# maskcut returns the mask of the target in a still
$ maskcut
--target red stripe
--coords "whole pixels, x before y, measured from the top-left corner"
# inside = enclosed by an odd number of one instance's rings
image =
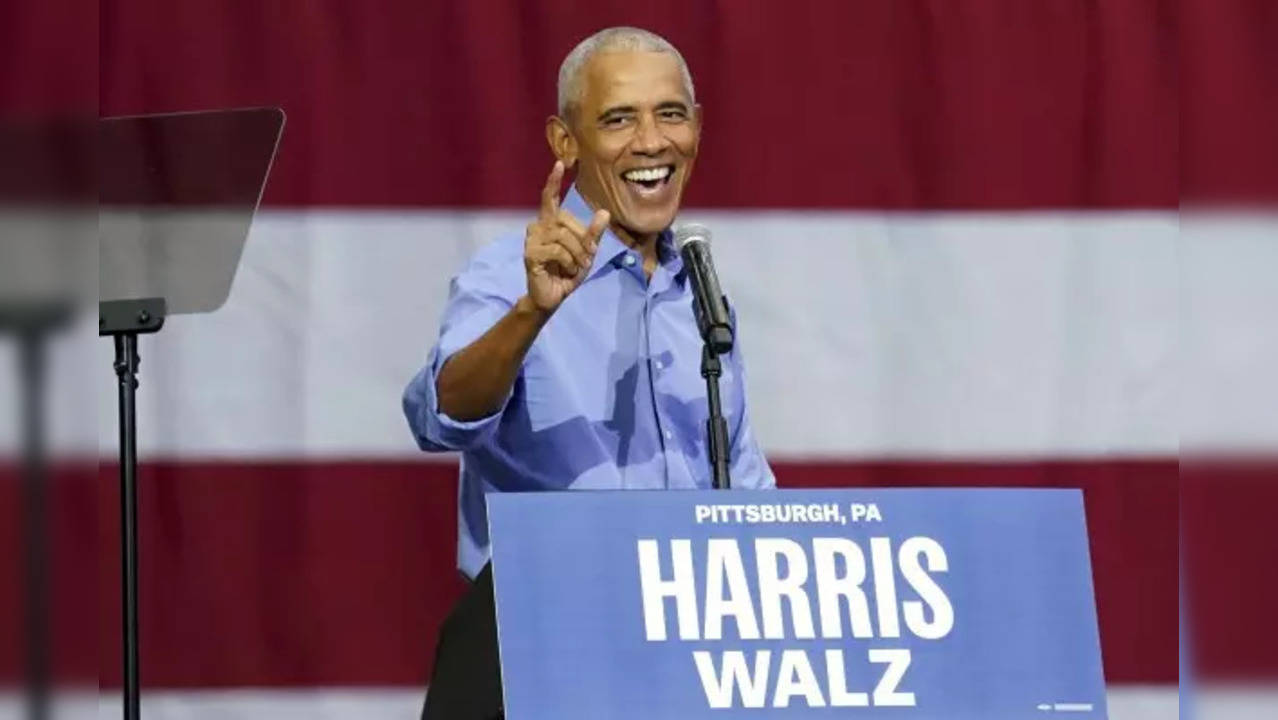
[[[49,655],[50,668],[56,681],[82,687],[98,684],[98,637],[108,629],[97,625],[101,616],[95,614],[94,605],[102,599],[98,591],[118,593],[118,560],[114,567],[116,575],[100,574],[99,559],[104,550],[99,546],[99,487],[97,463],[58,467],[49,473],[44,492],[48,518],[43,524],[36,522],[10,458],[0,459],[0,589],[0,688],[7,688],[23,674],[32,627],[26,626],[29,584],[24,555],[29,548],[25,542],[29,530],[43,536],[47,554],[38,567],[45,580],[48,642],[42,645]],[[112,527],[118,529],[118,519]]]
[[[1183,0],[1179,4],[1182,17],[1179,27],[1181,78],[1181,192],[1187,203],[1206,201],[1278,202],[1278,122],[1278,45],[1272,41],[1278,34],[1278,5],[1271,0]]]
[[[135,0],[102,10],[101,93],[103,112],[119,113],[269,104],[282,105],[290,117],[267,200],[279,205],[532,206],[550,165],[542,121],[554,110],[557,65],[577,40],[608,24],[639,24],[667,35],[688,57],[706,115],[703,151],[688,201],[698,206],[876,208],[1174,207],[1178,201],[1177,86],[1174,18],[1158,0],[1104,2],[998,0],[794,3],[782,1],[739,4],[674,0],[616,4],[547,0],[514,4],[491,0],[450,3],[392,0],[328,9],[307,0],[240,4],[208,0]]]
[[[1278,575],[1273,569],[1278,547],[1278,535],[1273,530],[1273,513],[1278,504],[1278,465],[1272,457],[1257,461],[1201,464],[1187,462],[1181,478],[1181,555],[1184,568],[1184,599],[1198,674],[1209,680],[1259,680],[1270,684],[1278,674],[1278,623],[1272,622],[1274,602],[1278,594]]]
[[[4,34],[0,66],[0,133],[4,132],[6,122],[11,119],[53,118],[74,119],[83,124],[81,131],[89,131],[99,97],[98,62],[99,14],[88,7],[77,8],[82,12],[71,12],[73,5],[57,2],[0,4],[0,25]],[[92,162],[93,154],[89,151],[84,162]],[[104,17],[110,12],[102,10]]]
[[[436,628],[461,588],[455,568],[455,468],[446,464],[396,463],[188,463],[147,463],[141,476],[141,573],[143,679],[148,687],[381,685],[421,685],[427,679]],[[778,464],[776,471],[784,486],[981,486],[1080,487],[1085,488],[1107,675],[1111,682],[1171,683],[1177,680],[1176,462],[1127,462]],[[61,505],[56,533],[67,551],[80,550],[80,573],[99,573],[100,682],[118,686],[118,510],[113,469],[102,469],[99,498],[85,493]],[[84,535],[84,510],[99,502],[97,548]],[[64,635],[59,652],[74,666],[86,643]],[[98,667],[72,667],[91,677]]]

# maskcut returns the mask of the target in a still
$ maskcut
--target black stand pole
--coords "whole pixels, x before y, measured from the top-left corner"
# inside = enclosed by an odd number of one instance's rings
[[[136,413],[135,396],[137,385],[136,375],[140,359],[137,352],[137,333],[123,333],[114,336],[115,354],[114,367],[118,380],[119,412],[121,512],[121,535],[123,635],[123,717],[127,720],[138,720],[140,716],[140,686],[138,668],[138,645],[139,641],[137,552]]]
[[[115,350],[114,369],[118,379],[118,401],[121,513],[123,689],[123,720],[140,720],[137,488],[137,446],[136,403],[137,375],[140,360],[137,343],[139,334],[156,332],[162,327],[166,311],[164,299],[145,299],[100,302],[99,336],[112,336]]]
[[[13,336],[17,344],[21,427],[21,491],[23,506],[21,533],[23,548],[23,615],[26,687],[25,708],[30,720],[46,720],[51,714],[49,579],[50,542],[47,531],[49,481],[44,407],[46,350],[49,337],[69,325],[73,315],[73,307],[70,302],[50,300],[0,305],[0,333]]]
[[[23,379],[22,416],[24,420],[23,479],[24,501],[23,528],[26,601],[24,617],[28,687],[27,702],[28,717],[32,720],[46,720],[49,716],[49,666],[48,561],[46,469],[43,408],[45,336],[41,331],[23,332],[20,338],[20,368]]]
[[[722,372],[720,357],[706,344],[703,349],[701,372],[706,381],[709,412],[707,423],[708,452],[711,465],[714,489],[726,490],[731,488],[729,473],[729,448],[727,423],[722,414],[719,380]]]

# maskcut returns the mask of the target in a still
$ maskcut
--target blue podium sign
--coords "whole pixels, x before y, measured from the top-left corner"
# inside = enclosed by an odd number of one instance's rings
[[[488,497],[505,706],[510,720],[762,718],[827,718],[983,720],[1065,717],[1106,718],[1106,702],[1081,491],[1071,490],[880,489],[876,490],[497,493]]]

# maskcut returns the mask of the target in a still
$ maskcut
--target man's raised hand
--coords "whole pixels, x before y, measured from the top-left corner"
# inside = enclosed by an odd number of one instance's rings
[[[609,213],[603,209],[595,213],[588,227],[583,227],[580,221],[569,212],[559,207],[559,193],[565,169],[562,161],[557,161],[551,171],[542,192],[538,217],[526,227],[524,258],[529,298],[537,309],[549,314],[554,312],[567,296],[573,292],[584,280],[593,262],[600,238],[609,221]]]

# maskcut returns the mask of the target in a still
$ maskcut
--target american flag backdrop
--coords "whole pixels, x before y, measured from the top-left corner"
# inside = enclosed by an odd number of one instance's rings
[[[1174,717],[1178,671],[1178,206],[1181,142],[1179,44],[1192,41],[1208,2],[1145,0],[877,0],[802,2],[655,0],[640,3],[286,0],[259,2],[131,0],[102,4],[100,98],[103,115],[278,104],[289,116],[282,143],[227,306],[211,316],[177,317],[141,344],[141,579],[143,699],[150,717],[409,718],[420,709],[438,625],[462,588],[455,569],[457,458],[419,454],[400,414],[399,395],[432,344],[450,277],[480,244],[527,222],[552,159],[542,136],[559,62],[576,41],[607,25],[641,25],[668,37],[687,57],[704,111],[703,147],[681,217],[713,228],[720,275],[740,317],[754,424],[781,486],[1080,486],[1085,492],[1105,667],[1116,719]],[[97,503],[99,667],[104,688],[119,687],[118,505],[114,465],[102,465]],[[114,377],[102,342],[97,406],[103,458],[115,453]],[[1217,73],[1256,48],[1224,43]],[[1229,613],[1218,613],[1219,633],[1237,630]],[[54,525],[74,535],[75,513]]]

